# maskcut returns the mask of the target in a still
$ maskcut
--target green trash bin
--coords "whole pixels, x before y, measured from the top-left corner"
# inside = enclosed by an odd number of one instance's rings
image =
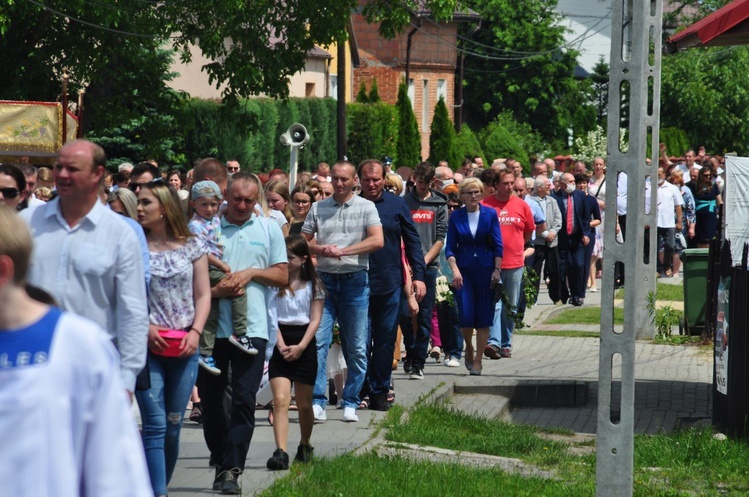
[[[705,307],[707,296],[707,282],[709,249],[705,248],[685,249],[681,254],[684,296],[684,314],[683,323],[680,323],[680,330],[682,334],[694,335],[701,334],[705,326]]]

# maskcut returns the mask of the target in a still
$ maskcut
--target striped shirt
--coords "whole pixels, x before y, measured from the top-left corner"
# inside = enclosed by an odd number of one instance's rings
[[[367,229],[374,226],[382,226],[374,203],[354,194],[348,201],[341,203],[336,202],[332,196],[324,200],[313,203],[302,228],[302,234],[317,234],[317,244],[322,245],[335,245],[339,248],[344,248],[360,242],[367,237]],[[337,274],[346,274],[368,269],[369,254],[364,254],[344,256],[339,260],[328,257],[319,257],[317,267],[319,271]]]

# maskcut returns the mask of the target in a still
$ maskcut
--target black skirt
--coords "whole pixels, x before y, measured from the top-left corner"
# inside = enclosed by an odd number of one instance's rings
[[[293,382],[310,385],[314,385],[316,380],[318,364],[317,363],[317,350],[315,337],[314,336],[297,361],[287,361],[275,347],[269,363],[269,378],[283,377],[287,378]],[[308,325],[287,325],[279,324],[282,336],[286,345],[297,345],[302,341],[307,329]]]

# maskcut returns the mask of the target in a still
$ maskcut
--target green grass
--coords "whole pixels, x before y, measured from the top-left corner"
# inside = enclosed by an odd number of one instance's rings
[[[407,423],[401,424],[398,418],[388,416],[386,423],[387,430],[386,439],[392,441],[419,444],[449,448],[455,450],[522,458],[533,463],[544,465],[561,462],[566,456],[564,444],[542,439],[536,436],[536,429],[531,427],[477,418],[455,410],[436,405],[424,405],[411,412]]]
[[[347,454],[329,459],[317,459],[308,466],[292,465],[288,476],[278,480],[260,495],[264,497],[296,496],[365,497],[399,496],[426,497],[445,495],[493,497],[497,495],[558,497],[577,496],[592,497],[595,493],[595,455],[575,456],[565,452],[566,443],[540,439],[537,428],[513,425],[495,420],[481,420],[442,406],[423,405],[411,411],[405,422],[402,408],[396,406],[385,418],[383,426],[391,443],[411,443],[522,459],[553,473],[557,478],[527,478],[490,468],[480,468],[436,461],[418,462],[399,457],[380,457],[373,454],[358,456]],[[638,497],[665,496],[743,496],[749,494],[749,446],[744,442],[715,440],[709,427],[661,435],[635,437],[634,495]]]
[[[571,338],[596,338],[600,337],[600,332],[575,330],[541,330],[526,329],[522,330],[516,330],[513,334],[518,335],[543,336],[547,336]]]
[[[657,282],[656,285],[656,299],[664,301],[683,301],[684,297],[683,285],[676,285]],[[623,299],[625,289],[621,288],[615,292],[615,299]]]
[[[563,311],[547,320],[544,324],[600,324],[601,320],[601,307],[579,307]],[[624,314],[624,308],[614,307],[614,324],[623,324]]]

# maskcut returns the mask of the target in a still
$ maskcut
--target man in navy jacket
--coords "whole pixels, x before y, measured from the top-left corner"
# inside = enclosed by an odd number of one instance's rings
[[[382,164],[375,160],[366,160],[357,167],[362,189],[361,196],[374,203],[382,223],[384,239],[383,248],[369,254],[370,303],[369,307],[370,327],[370,340],[368,344],[368,370],[361,398],[368,394],[370,400],[369,409],[384,411],[391,408],[387,398],[392,372],[392,362],[397,331],[403,281],[401,258],[401,238],[405,248],[405,253],[413,272],[413,287],[417,300],[421,301],[426,293],[425,280],[425,263],[418,234],[409,209],[403,198],[384,190],[385,170]]]
[[[591,213],[582,191],[576,190],[574,176],[569,173],[564,173],[561,178],[561,186],[558,192],[554,195],[562,215],[562,227],[558,235],[559,240],[558,247],[560,280],[561,286],[561,302],[578,306],[583,306],[585,265],[585,247],[594,240],[594,232],[590,225]]]

